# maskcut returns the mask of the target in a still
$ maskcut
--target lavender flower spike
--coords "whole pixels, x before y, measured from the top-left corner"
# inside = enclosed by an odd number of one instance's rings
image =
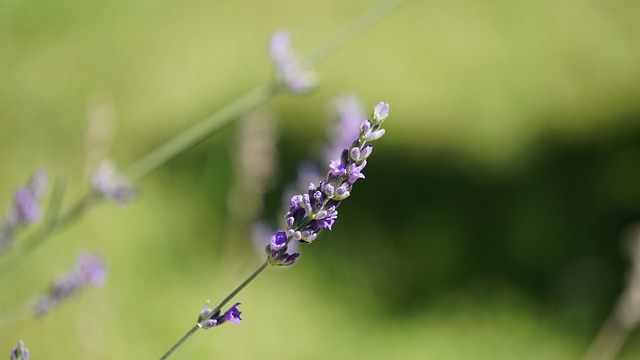
[[[34,304],[34,311],[38,316],[42,316],[48,313],[57,305],[77,293],[84,288],[90,285],[100,287],[105,283],[106,277],[106,273],[103,260],[95,255],[85,252],[78,256],[75,267],[70,271],[57,279],[51,287],[48,293],[40,297]]]
[[[20,340],[17,345],[17,346],[12,349],[10,357],[11,360],[28,360],[30,355],[29,350],[25,347],[24,342]]]
[[[18,188],[15,193],[13,202],[7,211],[4,221],[0,225],[0,250],[7,249],[12,245],[16,232],[22,227],[35,222],[39,220],[41,216],[41,210],[39,202],[45,192],[47,180],[45,172],[39,169],[31,178],[28,183]]]
[[[91,178],[91,184],[94,191],[103,197],[120,204],[124,204],[131,201],[135,193],[135,189],[127,179],[116,171],[116,168],[111,160],[108,159],[103,161]]]
[[[275,70],[279,81],[283,84],[286,89],[295,94],[303,94],[311,90],[317,84],[317,75],[297,56],[293,52],[290,45],[290,34],[286,31],[282,30],[277,32],[272,36],[270,44],[270,54],[275,66]]]
[[[240,317],[241,313],[238,308],[241,303],[236,303],[223,314],[219,316],[219,311],[215,314],[211,315],[212,310],[206,306],[209,304],[205,304],[205,307],[201,311],[198,318],[198,327],[205,329],[209,329],[213,327],[218,326],[228,321],[238,325],[242,319]]]
[[[378,139],[385,133],[381,126],[388,115],[389,105],[380,101],[376,106],[372,115],[373,121],[365,120],[361,123],[359,135],[348,148],[343,150],[339,159],[331,161],[329,173],[317,185],[310,183],[307,194],[297,195],[291,198],[289,211],[285,215],[286,231],[278,231],[271,239],[271,243],[266,246],[267,261],[269,265],[282,265],[283,260],[295,255],[292,264],[298,254],[290,255],[286,253],[287,246],[293,239],[303,243],[310,243],[316,239],[322,229],[331,229],[337,218],[338,214],[337,209],[341,202],[350,195],[354,183],[359,179],[364,178],[363,170],[372,151],[372,146],[368,143]]]

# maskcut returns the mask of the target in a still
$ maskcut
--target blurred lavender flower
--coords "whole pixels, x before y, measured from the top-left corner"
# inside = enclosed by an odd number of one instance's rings
[[[275,66],[276,73],[279,81],[291,92],[297,94],[303,94],[311,90],[317,83],[317,76],[299,57],[294,54],[291,48],[290,34],[287,31],[279,30],[272,36],[270,44],[270,54]]]
[[[8,249],[12,245],[16,233],[19,228],[35,222],[39,220],[41,216],[41,210],[39,202],[45,193],[47,180],[46,174],[43,170],[39,170],[34,173],[29,181],[25,185],[21,186],[16,190],[12,204],[7,210],[4,221],[0,225],[0,250]]]
[[[213,327],[218,326],[228,321],[238,325],[242,319],[240,317],[241,313],[238,308],[241,303],[237,303],[228,309],[225,313],[220,316],[218,310],[218,314],[212,314],[212,310],[208,306],[208,301],[201,311],[198,318],[198,327],[205,329],[209,329]]]
[[[273,185],[278,166],[277,155],[277,141],[278,137],[277,120],[272,114],[265,112],[260,112],[243,119],[239,122],[234,161],[235,179],[229,191],[228,200],[230,223],[246,229],[248,224],[255,222],[263,207],[263,194],[270,189]]]
[[[12,349],[10,357],[11,360],[28,360],[30,355],[29,350],[25,347],[24,342],[20,340],[17,345],[17,346]]]
[[[325,148],[323,154],[325,163],[339,157],[343,149],[348,148],[356,137],[358,137],[360,124],[365,115],[362,103],[356,96],[350,95],[346,95],[336,99],[333,105],[333,110],[334,116],[337,120],[336,125],[329,128],[328,133],[329,142]]]
[[[103,161],[91,178],[91,184],[94,191],[105,198],[120,204],[124,204],[131,201],[135,193],[135,189],[127,179],[119,173],[117,171],[112,161],[108,159]]]
[[[271,265],[291,265],[300,254],[287,254],[287,245],[290,241],[295,240],[301,243],[311,243],[324,228],[331,230],[338,214],[337,209],[341,202],[349,196],[353,185],[357,180],[364,177],[363,170],[372,151],[372,146],[368,142],[376,140],[384,135],[384,131],[381,127],[389,112],[389,105],[380,101],[374,108],[371,120],[365,120],[361,123],[358,137],[350,146],[342,151],[339,159],[331,161],[330,169],[327,175],[317,186],[311,183],[306,194],[296,195],[291,198],[289,211],[285,214],[286,231],[279,231],[271,237],[271,241],[266,248],[267,262]]]
[[[103,261],[100,257],[87,252],[83,252],[78,255],[75,267],[67,273],[55,280],[48,293],[37,299],[34,305],[34,310],[37,316],[47,315],[55,306],[77,293],[85,287],[90,285],[100,287],[105,283],[106,277],[106,272]]]

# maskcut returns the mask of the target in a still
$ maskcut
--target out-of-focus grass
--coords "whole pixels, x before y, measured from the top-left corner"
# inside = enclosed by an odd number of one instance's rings
[[[571,0],[528,2],[411,1],[319,66],[323,87],[306,99],[281,96],[271,103],[282,115],[284,136],[302,152],[308,140],[322,137],[326,102],[339,92],[352,91],[362,95],[369,105],[381,99],[392,103],[392,114],[381,150],[393,148],[398,156],[417,158],[433,151],[451,151],[484,164],[513,165],[528,151],[542,132],[557,132],[569,137],[586,137],[629,125],[624,115],[635,112],[640,91],[640,3],[634,1],[604,2]],[[157,1],[126,2],[72,1],[27,2],[11,0],[0,5],[0,204],[9,203],[13,186],[24,180],[39,165],[70,176],[70,200],[86,189],[84,138],[88,108],[103,101],[115,112],[118,133],[113,144],[113,156],[123,166],[194,121],[270,77],[266,43],[274,29],[290,28],[299,48],[308,50],[372,5],[372,1],[251,2]],[[229,132],[198,149],[199,157],[181,158],[141,183],[141,198],[123,210],[109,205],[96,209],[77,225],[61,232],[16,271],[0,281],[0,308],[10,307],[45,289],[51,277],[70,266],[78,248],[102,249],[107,259],[110,280],[103,290],[90,290],[43,321],[31,321],[0,329],[0,354],[23,338],[35,358],[154,358],[190,327],[205,298],[216,302],[260,262],[249,245],[224,247],[226,188],[231,180],[225,144]],[[270,270],[241,294],[244,323],[200,333],[175,355],[177,359],[193,357],[311,359],[341,358],[532,359],[579,358],[590,336],[583,327],[575,331],[515,291],[477,300],[466,292],[429,303],[409,315],[388,314],[368,286],[371,280],[349,285],[318,275],[333,271],[337,258],[301,263],[286,271]],[[439,225],[430,235],[455,233],[456,222],[429,220],[394,233],[420,240],[421,224]],[[396,189],[393,183],[383,191],[399,191],[398,196],[409,198],[417,189]],[[326,233],[318,246],[341,248]],[[370,221],[385,221],[383,215]]]

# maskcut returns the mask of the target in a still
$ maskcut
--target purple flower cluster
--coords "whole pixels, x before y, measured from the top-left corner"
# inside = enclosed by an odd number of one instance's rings
[[[284,85],[286,89],[296,94],[303,94],[309,91],[316,85],[317,81],[316,74],[291,50],[290,34],[286,31],[282,30],[277,32],[272,36],[270,44],[270,54],[275,66],[276,73],[279,81]]]
[[[229,308],[223,315],[216,314],[211,315],[213,310],[206,306],[202,309],[199,315],[198,320],[198,327],[205,329],[209,329],[213,327],[218,326],[228,321],[238,325],[242,319],[240,317],[241,313],[238,308],[241,303],[237,303]]]
[[[42,296],[35,302],[34,309],[35,313],[39,316],[46,315],[53,308],[61,302],[71,297],[85,287],[90,285],[95,286],[102,286],[106,279],[106,272],[103,260],[99,257],[89,253],[83,252],[78,256],[75,267],[67,273],[57,279],[51,287],[48,293]]]
[[[292,196],[290,206],[285,216],[286,231],[279,230],[271,239],[271,241],[266,247],[267,262],[271,265],[278,266],[286,266],[294,263],[299,254],[295,253],[291,254],[287,253],[287,246],[291,240],[295,240],[301,243],[310,243],[315,240],[322,229],[331,229],[338,216],[337,208],[343,200],[350,195],[353,184],[359,179],[364,178],[363,170],[371,153],[373,148],[368,142],[375,141],[384,135],[385,130],[380,127],[389,114],[389,105],[380,101],[375,107],[372,116],[372,120],[365,120],[361,123],[358,137],[348,148],[343,150],[339,159],[331,161],[330,169],[325,179],[321,180],[318,185],[311,183],[306,194]]]
[[[131,201],[135,193],[135,189],[127,179],[119,173],[117,172],[113,162],[105,159],[94,173],[91,179],[91,184],[94,191],[101,196],[119,204],[124,204]]]
[[[25,347],[24,342],[20,340],[17,345],[17,346],[12,349],[10,357],[11,360],[28,360],[30,356],[29,350]]]
[[[41,210],[39,201],[43,196],[45,192],[47,180],[45,172],[40,170],[35,173],[31,178],[28,183],[18,188],[15,193],[12,205],[7,210],[4,221],[0,226],[0,251],[9,248],[13,243],[17,230],[22,227],[35,222],[41,218]]]

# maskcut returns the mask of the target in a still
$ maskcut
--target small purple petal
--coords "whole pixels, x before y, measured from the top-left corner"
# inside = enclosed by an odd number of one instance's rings
[[[282,248],[286,245],[287,236],[285,232],[283,231],[279,231],[271,237],[271,248],[276,251],[280,250]]]
[[[330,173],[335,176],[344,176],[346,175],[346,171],[345,166],[341,161],[340,159],[336,160],[332,160],[330,164]]]
[[[227,321],[233,322],[235,324],[239,324],[241,320],[240,316],[241,314],[242,313],[238,310],[238,306],[241,304],[239,303],[234,304],[231,308],[227,310],[223,316],[226,322]]]

